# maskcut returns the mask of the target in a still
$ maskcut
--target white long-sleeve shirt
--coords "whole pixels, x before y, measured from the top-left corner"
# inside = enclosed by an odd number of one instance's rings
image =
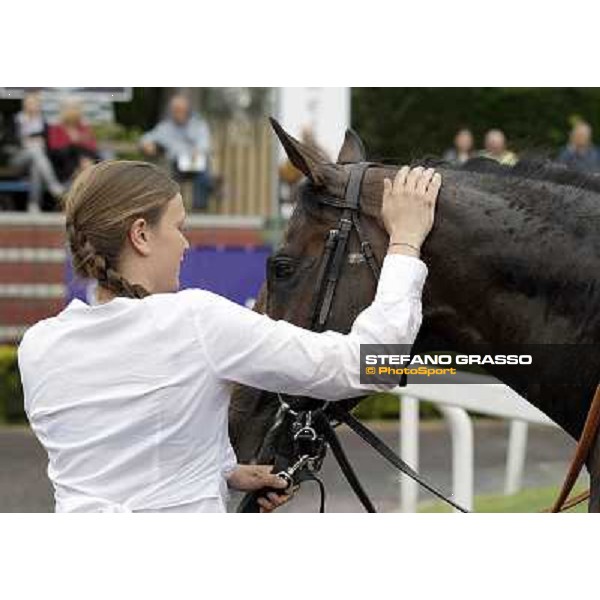
[[[231,381],[267,390],[336,400],[387,387],[360,384],[359,356],[361,343],[413,343],[421,323],[421,293],[428,269],[419,259],[391,254],[385,258],[375,299],[356,319],[348,335],[333,332],[315,333],[249,310],[203,289],[152,295],[141,300],[119,297],[95,307],[74,299],[62,312],[31,327],[23,338],[18,355],[27,414],[32,428],[49,456],[48,475],[55,489],[56,511],[225,511],[226,477],[235,467],[235,458],[228,439],[228,410]]]

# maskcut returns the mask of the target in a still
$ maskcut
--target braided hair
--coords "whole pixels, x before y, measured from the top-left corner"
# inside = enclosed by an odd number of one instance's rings
[[[179,193],[179,187],[166,173],[153,164],[138,161],[106,161],[86,169],[78,176],[65,200],[66,230],[74,271],[77,276],[98,281],[99,286],[118,296],[141,299],[151,293],[140,284],[128,281],[119,271],[120,257],[131,226],[136,219],[143,218],[152,226],[158,223],[169,201]]]

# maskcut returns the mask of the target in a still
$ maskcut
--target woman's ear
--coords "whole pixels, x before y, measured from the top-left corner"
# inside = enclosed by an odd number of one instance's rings
[[[148,224],[146,220],[142,218],[139,218],[134,221],[130,227],[129,232],[129,240],[134,250],[135,251],[143,256],[148,256],[150,253],[150,234]]]

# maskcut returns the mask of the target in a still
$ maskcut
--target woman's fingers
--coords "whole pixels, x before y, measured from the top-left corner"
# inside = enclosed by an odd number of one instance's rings
[[[254,465],[251,470],[255,479],[253,485],[253,489],[271,488],[278,491],[268,491],[265,496],[261,496],[257,498],[257,502],[262,512],[271,512],[289,501],[294,493],[298,489],[297,485],[288,490],[288,482],[282,478],[271,472],[273,465]]]
[[[274,505],[265,498],[263,497],[259,497],[261,498],[258,498],[257,502],[261,509],[261,512],[271,512],[276,509]]]
[[[283,490],[288,487],[288,482],[282,478],[274,474],[269,473],[264,475],[263,482],[264,483],[263,487],[270,487]]]
[[[252,465],[252,472],[255,480],[253,484],[255,490],[267,487],[284,490],[288,485],[287,481],[286,481],[272,472],[273,466],[271,465]]]
[[[406,179],[406,187],[405,185],[407,191],[414,191],[417,189],[417,185],[424,171],[423,167],[414,167],[409,173]]]
[[[403,166],[397,173],[394,179],[393,188],[393,193],[398,194],[403,187],[405,186],[407,177],[410,172],[410,168],[407,166]]]
[[[384,178],[384,202],[391,195],[393,187],[391,180],[387,178]]]
[[[276,506],[279,506],[287,502],[288,498],[286,495],[282,494],[278,494],[271,492],[267,493],[267,497],[272,504]]]
[[[435,172],[433,168],[429,168],[422,172],[421,176],[418,180],[416,186],[416,192],[421,195],[425,195],[428,188]]]
[[[266,497],[262,497],[258,498],[257,502],[261,508],[265,512],[271,512],[284,504],[289,500],[291,496],[286,494],[277,494],[273,492],[269,492]]]
[[[398,243],[390,252],[399,253],[407,253],[415,255],[432,228],[435,203],[441,184],[441,176],[431,168],[416,167],[412,170],[408,167],[402,167],[395,176],[391,191],[389,182],[385,181],[381,213],[384,226],[392,241],[405,243],[402,249]],[[408,251],[407,246],[412,247]]]
[[[435,173],[431,179],[429,184],[425,193],[426,200],[430,203],[435,206],[442,181],[440,173]]]

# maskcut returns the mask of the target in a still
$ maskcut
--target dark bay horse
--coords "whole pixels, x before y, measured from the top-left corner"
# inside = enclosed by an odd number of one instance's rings
[[[473,344],[565,344],[588,345],[596,349],[581,358],[578,368],[587,384],[566,386],[534,384],[518,374],[502,380],[557,423],[575,439],[579,438],[600,372],[600,279],[600,177],[582,175],[549,164],[504,168],[488,161],[475,161],[461,168],[436,166],[443,179],[434,227],[423,248],[421,256],[430,269],[423,295],[423,323],[413,349],[415,354],[438,350],[461,350]],[[298,190],[297,204],[281,245],[271,258],[267,281],[260,294],[255,309],[303,327],[309,326],[309,309],[327,232],[338,222],[340,210],[319,202],[319,197],[343,198],[349,174],[345,165],[366,160],[363,146],[356,134],[348,131],[336,164],[326,162],[318,152],[292,138],[274,121],[274,128],[292,163],[307,177]],[[264,437],[273,420],[277,406],[274,395],[239,386],[234,392],[230,409],[231,438],[241,463],[269,453],[263,446]],[[356,316],[372,301],[377,286],[368,267],[358,260],[345,263],[327,329],[348,332]],[[368,169],[361,192],[361,224],[381,264],[389,241],[379,217],[384,177],[392,178],[398,167],[381,165]],[[588,463],[591,479],[590,511],[600,512],[600,446],[597,442]],[[357,239],[350,239],[348,253],[358,256]],[[503,377],[490,366],[489,373]]]

